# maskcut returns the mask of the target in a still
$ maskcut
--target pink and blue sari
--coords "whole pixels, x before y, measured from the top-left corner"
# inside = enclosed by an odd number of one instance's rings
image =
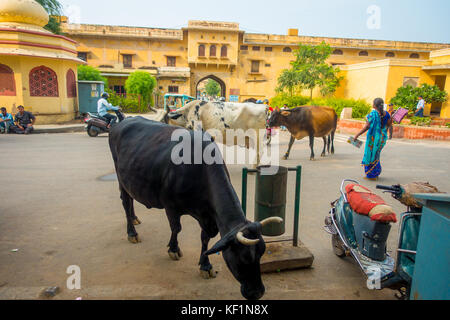
[[[367,137],[364,156],[362,164],[364,166],[365,170],[366,177],[369,179],[374,179],[378,178],[382,171],[380,159],[381,152],[386,144],[388,138],[387,125],[390,118],[391,117],[387,111],[383,117],[381,117],[378,111],[374,110],[367,116],[367,120],[370,125]]]

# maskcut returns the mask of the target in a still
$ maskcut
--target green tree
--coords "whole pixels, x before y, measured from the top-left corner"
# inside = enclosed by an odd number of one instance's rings
[[[343,77],[337,75],[341,71],[325,62],[331,54],[332,50],[330,46],[323,42],[317,46],[300,44],[298,49],[295,52],[296,60],[291,63],[292,67],[292,70],[298,73],[300,87],[304,89],[310,90],[310,98],[312,99],[313,90],[317,87],[319,87],[323,96],[334,93],[342,80],[343,80]]]
[[[444,102],[448,100],[448,95],[446,91],[440,90],[439,86],[433,85],[423,84],[419,87],[415,88],[411,86],[403,87],[398,88],[396,95],[389,101],[396,106],[403,107],[411,111],[415,111],[418,103],[419,96],[423,97],[427,104],[430,104],[436,102]]]
[[[83,81],[102,81],[105,83],[105,87],[108,87],[108,82],[106,78],[102,76],[99,70],[93,67],[86,65],[79,65],[78,68],[78,80]]]
[[[63,15],[63,11],[61,3],[57,0],[35,0],[46,10],[50,17],[49,22],[44,28],[56,34],[61,34],[60,23],[56,17],[62,16]]]
[[[291,98],[292,97],[296,88],[300,85],[300,77],[299,73],[295,70],[291,69],[287,69],[283,70],[279,78],[278,79],[278,86],[275,90],[279,93],[285,92],[286,88],[289,94]]]
[[[153,91],[156,86],[157,82],[155,77],[146,72],[142,71],[136,71],[131,73],[126,81],[125,86],[126,92],[129,94],[135,94],[139,96],[139,108],[141,112],[148,111],[151,106],[153,106]]]
[[[205,90],[207,94],[208,95],[214,97],[219,95],[221,91],[221,88],[219,83],[212,79],[209,79],[206,85],[205,86]]]

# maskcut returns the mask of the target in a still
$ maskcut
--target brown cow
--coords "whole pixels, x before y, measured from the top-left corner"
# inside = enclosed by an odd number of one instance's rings
[[[291,134],[291,138],[288,151],[284,157],[284,161],[288,159],[290,154],[291,149],[296,139],[300,140],[308,136],[310,140],[311,154],[310,160],[314,160],[314,137],[322,137],[324,141],[324,148],[321,155],[323,158],[326,154],[326,149],[330,154],[330,145],[331,147],[331,153],[334,154],[334,138],[337,127],[338,117],[334,109],[329,107],[317,106],[306,106],[288,110],[280,110],[278,107],[272,114],[269,121],[269,126],[274,127],[285,126]]]

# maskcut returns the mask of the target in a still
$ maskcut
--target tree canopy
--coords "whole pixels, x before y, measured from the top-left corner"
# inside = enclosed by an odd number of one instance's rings
[[[140,111],[148,111],[149,107],[153,105],[153,91],[156,86],[157,82],[155,78],[147,72],[141,71],[136,71],[131,73],[125,83],[125,87],[127,94],[134,94],[139,95],[140,99]]]
[[[62,15],[63,15],[63,8],[61,4],[58,0],[36,0],[47,12],[50,15],[49,22],[44,28],[56,34],[60,34],[61,33],[60,24],[59,20],[56,18]]]
[[[295,61],[291,62],[291,69],[283,71],[278,80],[278,91],[283,91],[286,89],[292,94],[295,89],[298,88],[310,90],[312,99],[313,90],[317,87],[319,87],[322,95],[325,96],[335,92],[343,77],[338,76],[340,70],[330,65],[326,62],[331,54],[332,50],[330,46],[322,42],[321,44],[316,46],[299,44],[299,48],[294,53],[296,57]]]
[[[448,96],[446,91],[440,90],[439,86],[433,85],[423,84],[419,87],[415,88],[411,86],[401,87],[397,90],[396,96],[392,98],[390,102],[396,106],[407,108],[411,111],[415,110],[417,106],[419,96],[422,96],[426,102],[426,103],[443,102],[447,101]]]
[[[86,65],[79,65],[78,68],[78,80],[85,81],[102,81],[105,83],[105,87],[108,87],[108,82],[106,78],[102,76],[99,70],[93,67]]]
[[[221,88],[219,83],[212,79],[209,79],[205,87],[206,94],[213,97],[218,96],[221,92]]]

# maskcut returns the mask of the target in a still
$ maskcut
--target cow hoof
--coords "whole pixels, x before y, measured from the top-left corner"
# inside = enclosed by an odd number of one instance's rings
[[[180,249],[178,252],[173,252],[169,251],[168,253],[170,258],[174,261],[179,261],[183,256],[182,252],[181,251]]]
[[[311,156],[310,161],[315,161],[315,159],[316,158],[312,157]]]
[[[133,237],[129,236],[128,239],[128,241],[133,244],[137,244],[141,242],[142,242],[138,235],[137,235]]]
[[[212,269],[208,271],[200,270],[200,274],[202,278],[206,280],[213,279],[217,277],[217,273],[212,267]]]
[[[326,154],[324,152],[322,155],[321,153],[321,157],[326,157]]]
[[[141,221],[136,217],[133,222],[133,225],[137,226],[135,225],[140,225],[141,223]]]

